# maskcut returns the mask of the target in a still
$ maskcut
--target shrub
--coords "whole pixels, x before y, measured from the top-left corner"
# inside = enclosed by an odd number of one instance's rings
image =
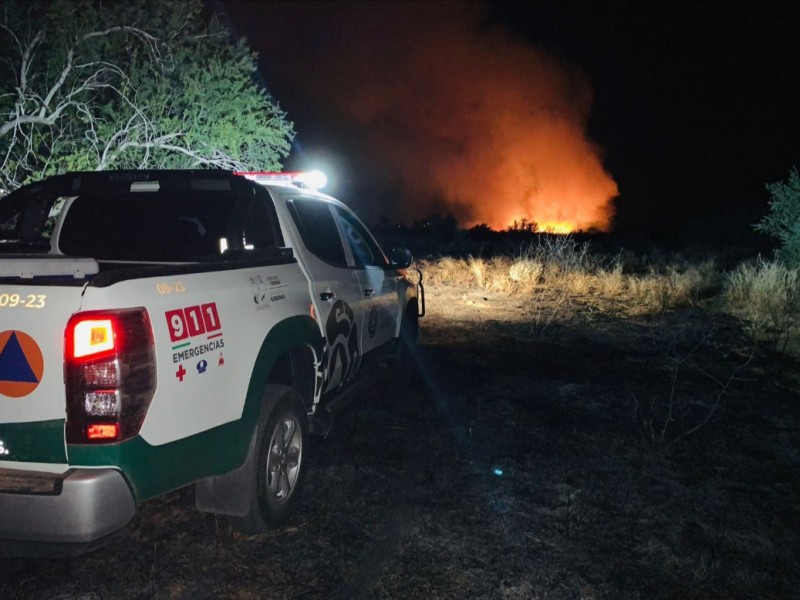
[[[598,275],[598,290],[601,296],[609,298],[614,298],[624,295],[628,289],[628,277],[624,274],[623,265],[620,263],[616,263],[609,269],[603,269]]]
[[[754,226],[756,230],[778,239],[780,244],[779,259],[791,266],[796,267],[800,266],[800,175],[795,167],[790,172],[788,180],[766,185],[773,199],[769,202],[770,212],[762,221]]]
[[[688,264],[682,267],[672,263],[661,269],[651,268],[648,274],[630,278],[630,290],[641,307],[664,310],[697,305],[701,299],[705,297],[718,288],[720,279],[715,262],[710,260],[696,265]]]
[[[531,282],[536,283],[542,275],[544,270],[543,264],[540,261],[527,258],[521,258],[514,261],[509,268],[509,277],[513,282],[524,283]]]
[[[741,316],[749,323],[754,335],[759,338],[763,338],[774,345],[777,350],[784,351],[789,338],[791,328],[796,324],[798,311],[800,307],[800,270],[775,261],[765,261],[761,258],[754,264],[742,264],[727,276],[725,288],[727,303],[732,312]]]

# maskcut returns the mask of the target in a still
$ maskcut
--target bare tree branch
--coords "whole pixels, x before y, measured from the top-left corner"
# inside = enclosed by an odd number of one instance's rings
[[[227,42],[229,34],[217,24],[203,20],[201,0],[188,0],[177,9],[168,0],[155,6],[163,12],[150,21],[152,7],[143,0],[132,0],[111,10],[90,0],[53,0],[35,6],[50,14],[23,14],[23,10],[0,12],[0,187],[14,189],[30,178],[39,178],[64,169],[99,169],[186,165],[246,170],[256,165],[275,168],[279,156],[286,156],[294,128],[270,97],[250,79],[256,61],[245,47]],[[6,0],[9,6],[22,7],[23,0]]]

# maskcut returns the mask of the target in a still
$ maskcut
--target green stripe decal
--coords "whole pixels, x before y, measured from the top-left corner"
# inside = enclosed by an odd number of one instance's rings
[[[3,449],[0,460],[62,464],[67,462],[65,447],[65,418],[52,420],[23,423],[10,423],[0,424],[0,442]]]
[[[118,444],[98,445],[68,445],[70,466],[118,466],[131,484],[136,500],[142,501],[207,477],[223,474],[241,465],[244,461],[260,410],[263,392],[273,366],[278,358],[295,345],[309,344],[321,354],[323,342],[317,323],[308,316],[295,316],[281,322],[272,328],[266,337],[256,359],[250,379],[242,418],[177,441],[157,446],[150,445],[139,436]]]

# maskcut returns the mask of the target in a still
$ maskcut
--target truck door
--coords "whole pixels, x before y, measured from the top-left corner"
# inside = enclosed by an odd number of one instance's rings
[[[389,262],[367,229],[352,212],[341,206],[335,205],[334,209],[348,248],[351,252],[355,275],[358,279],[361,286],[364,321],[361,333],[363,353],[366,360],[371,356],[380,359],[380,350],[396,336],[399,300],[397,286],[397,273],[389,269]]]
[[[364,318],[361,285],[348,264],[343,241],[329,202],[313,198],[293,198],[286,203],[306,248],[298,257],[307,270],[311,280],[312,290],[319,321],[323,324],[327,347],[326,382],[324,392],[330,391],[345,383],[358,370],[363,352],[361,342],[361,329]]]

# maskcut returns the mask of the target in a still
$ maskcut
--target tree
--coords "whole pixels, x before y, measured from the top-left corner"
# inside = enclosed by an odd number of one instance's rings
[[[770,213],[754,226],[755,229],[779,240],[780,248],[777,257],[789,266],[800,267],[800,175],[795,167],[790,172],[788,181],[766,184],[772,198],[769,204]]]
[[[9,190],[27,181],[64,171],[118,168],[224,168],[240,170],[272,170],[280,167],[280,159],[288,155],[294,128],[271,96],[255,82],[256,58],[243,40],[235,42],[216,18],[204,18],[201,0],[128,0],[124,2],[103,2],[96,0],[54,0],[39,2],[3,0],[0,28],[0,183]]]

